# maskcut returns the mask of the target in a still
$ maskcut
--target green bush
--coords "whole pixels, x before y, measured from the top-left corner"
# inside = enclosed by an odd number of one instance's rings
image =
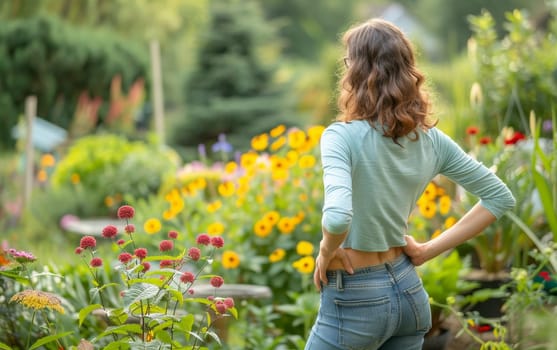
[[[53,17],[39,16],[34,18],[3,21],[0,31],[0,109],[2,113],[0,120],[0,147],[6,148],[14,146],[9,132],[23,112],[24,102],[27,96],[34,95],[38,98],[38,115],[63,127],[68,128],[72,120],[79,95],[85,91],[91,96],[99,96],[105,101],[109,99],[111,79],[120,74],[125,91],[136,79],[146,77],[148,68],[146,51],[107,32],[75,28]],[[106,102],[101,107],[101,113],[108,108]]]

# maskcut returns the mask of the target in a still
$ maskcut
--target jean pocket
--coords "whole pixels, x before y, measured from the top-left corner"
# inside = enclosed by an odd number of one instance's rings
[[[411,307],[413,312],[416,323],[416,331],[426,333],[430,329],[432,325],[431,312],[431,307],[429,301],[429,297],[423,286],[421,282],[419,282],[412,287],[405,290],[404,292]]]
[[[336,307],[339,321],[339,343],[348,349],[366,349],[380,344],[388,337],[387,333],[391,309],[391,304],[388,296],[369,299],[351,300],[335,300]]]

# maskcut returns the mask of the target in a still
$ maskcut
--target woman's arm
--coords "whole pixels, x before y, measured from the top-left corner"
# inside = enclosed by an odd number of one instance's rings
[[[339,248],[346,236],[346,232],[342,234],[331,234],[324,230],[323,231],[323,237],[320,243],[319,253],[316,260],[314,275],[314,283],[317,289],[321,291],[321,283],[325,284],[328,282],[326,274],[327,267],[333,258],[337,258],[340,259],[345,269],[349,274],[353,273],[353,269],[349,260],[345,252],[342,248]]]

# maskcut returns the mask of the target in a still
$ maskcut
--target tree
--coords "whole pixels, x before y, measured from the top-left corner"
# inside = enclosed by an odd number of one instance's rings
[[[172,129],[171,138],[175,144],[197,147],[198,144],[217,140],[219,134],[226,134],[230,142],[237,148],[247,148],[251,136],[264,132],[286,120],[284,112],[286,104],[284,87],[280,86],[275,80],[277,65],[276,46],[273,46],[273,28],[265,23],[256,2],[250,1],[225,0],[212,2],[210,9],[208,25],[200,39],[201,44],[197,58],[197,64],[187,80],[185,89],[187,113],[185,118],[176,122]]]

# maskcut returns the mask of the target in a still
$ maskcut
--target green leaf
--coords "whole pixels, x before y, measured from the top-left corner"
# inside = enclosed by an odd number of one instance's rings
[[[88,306],[80,310],[79,315],[79,326],[81,326],[85,318],[93,311],[103,307],[101,304],[91,304],[93,305],[88,305]]]
[[[0,342],[0,349],[5,350],[13,350],[12,348],[5,344]]]
[[[107,328],[104,332],[100,333],[96,338],[99,339],[108,335],[113,334],[117,334],[126,335],[130,333],[135,334],[142,334],[143,330],[139,324],[126,324],[118,326],[112,327]]]
[[[59,334],[56,334],[44,337],[39,339],[33,344],[31,346],[28,350],[32,350],[37,348],[41,346],[57,340],[66,336],[74,333],[73,331],[70,331]]]
[[[124,340],[121,340],[109,343],[106,347],[102,348],[105,350],[121,350],[130,349],[130,344],[129,346],[128,340],[122,339]]]

